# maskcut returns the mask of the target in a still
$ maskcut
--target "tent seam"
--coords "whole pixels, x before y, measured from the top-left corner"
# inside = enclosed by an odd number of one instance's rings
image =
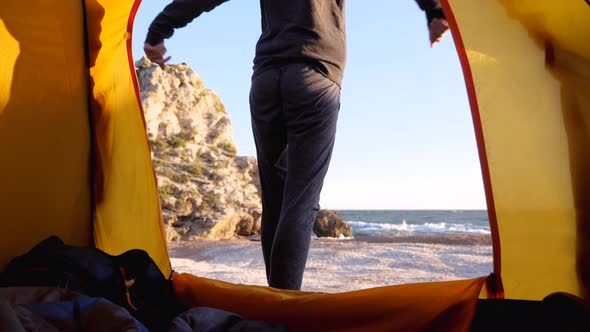
[[[495,298],[504,298],[504,293],[501,275],[501,251],[499,235],[499,230],[492,187],[491,178],[485,144],[479,108],[472,71],[457,22],[448,0],[441,0],[441,4],[447,20],[450,26],[455,46],[462,68],[468,96],[477,143],[482,174],[492,239],[493,245],[493,267],[494,273],[489,276],[487,282],[488,297]]]
[[[90,229],[89,243],[94,247],[94,230],[96,202],[95,201],[95,175],[94,154],[97,152],[95,146],[95,134],[92,111],[92,79],[90,71],[90,49],[88,37],[89,35],[87,9],[86,4],[86,0],[81,0],[83,19],[84,54],[87,73],[87,108],[90,136],[89,167],[90,175],[89,179],[90,183]]]

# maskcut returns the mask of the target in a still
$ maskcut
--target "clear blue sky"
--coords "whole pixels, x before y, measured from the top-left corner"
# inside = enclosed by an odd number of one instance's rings
[[[342,88],[341,107],[335,149],[321,199],[321,207],[331,209],[486,209],[485,199],[473,125],[460,65],[450,33],[433,49],[429,48],[428,33],[424,14],[413,0],[370,0],[347,0],[346,11],[348,42],[348,60]],[[258,0],[232,0],[201,16],[186,27],[178,30],[166,43],[172,63],[187,62],[204,80],[206,86],[219,94],[229,114],[234,130],[234,137],[240,155],[256,155],[250,125],[248,98],[255,44],[260,32],[260,9]],[[139,59],[143,54],[143,41],[150,22],[170,1],[166,0],[144,0],[136,17],[134,29],[134,58]]]

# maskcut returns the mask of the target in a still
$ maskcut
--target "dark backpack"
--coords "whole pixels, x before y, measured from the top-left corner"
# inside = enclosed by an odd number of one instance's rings
[[[115,257],[93,247],[81,247],[66,245],[60,238],[53,236],[41,242],[24,255],[14,258],[8,265],[0,277],[0,287],[39,286],[65,288],[93,297],[102,297],[126,309],[136,318],[152,331],[164,331],[173,318],[188,308],[183,305],[174,297],[171,280],[165,277],[151,258],[145,251],[137,249],[130,250]]]

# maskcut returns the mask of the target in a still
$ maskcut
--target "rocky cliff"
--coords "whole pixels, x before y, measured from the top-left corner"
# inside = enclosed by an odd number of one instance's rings
[[[199,238],[223,239],[259,234],[261,209],[257,163],[254,157],[238,156],[234,142],[231,122],[218,95],[205,87],[202,79],[186,64],[168,65],[164,70],[143,57],[136,65],[149,140],[152,148],[152,158],[157,177],[168,240]]]

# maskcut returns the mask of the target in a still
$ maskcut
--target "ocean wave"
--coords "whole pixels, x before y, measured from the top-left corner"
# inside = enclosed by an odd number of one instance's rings
[[[399,235],[439,234],[491,234],[489,226],[474,225],[469,223],[461,224],[442,222],[434,223],[410,224],[403,220],[402,223],[375,223],[360,221],[346,221],[352,227],[353,236],[376,236]]]

